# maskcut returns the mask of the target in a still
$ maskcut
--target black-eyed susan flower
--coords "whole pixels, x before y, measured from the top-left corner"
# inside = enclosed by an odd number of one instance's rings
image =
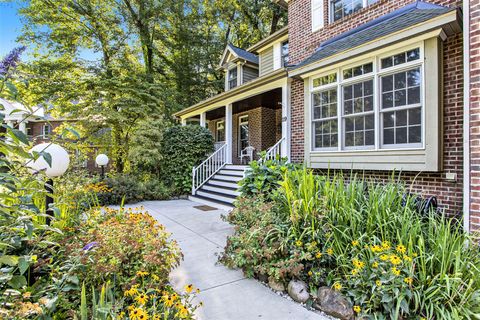
[[[333,253],[334,253],[332,248],[330,248],[326,250],[326,253],[329,255],[333,255]]]
[[[319,259],[322,257],[322,253],[321,252],[317,252],[315,255],[316,258]]]
[[[391,269],[392,273],[396,276],[399,276],[401,272],[396,267],[392,267]]]
[[[382,284],[381,280],[376,280],[375,283],[377,287],[380,287]]]
[[[142,277],[149,275],[149,273],[144,271],[138,271],[136,274],[137,276]]]
[[[353,308],[353,309],[356,313],[360,313],[361,311],[361,307],[357,305],[356,304]]]
[[[302,247],[303,246],[303,242],[301,240],[297,240],[295,243],[296,246],[298,247]]]
[[[376,262],[376,261],[372,263],[372,268],[376,269],[376,267],[377,269],[379,265],[378,262]]]
[[[185,286],[185,290],[187,294],[188,292],[188,294],[192,292],[193,290],[193,285],[191,284],[189,284]]]
[[[406,247],[402,245],[398,245],[396,248],[396,251],[402,254],[405,254],[406,252]]]
[[[409,285],[412,285],[413,283],[413,279],[410,277],[406,277],[404,280],[405,283]]]
[[[148,300],[148,295],[145,294],[141,294],[137,296],[136,295],[135,300],[136,302],[142,305],[145,305]]]
[[[340,291],[342,289],[342,285],[338,282],[335,282],[333,286],[333,289],[337,291]]]
[[[351,242],[352,246],[358,246],[359,242],[358,240],[354,240]]]

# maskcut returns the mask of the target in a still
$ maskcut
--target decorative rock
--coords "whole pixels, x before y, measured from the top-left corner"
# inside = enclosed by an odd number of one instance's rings
[[[276,280],[272,277],[270,277],[268,281],[268,285],[271,286],[269,287],[276,291],[285,291],[285,287],[284,284]]]
[[[257,276],[258,280],[265,283],[268,283],[268,276],[264,274],[260,273]]]
[[[308,288],[305,282],[296,280],[291,280],[288,285],[287,288],[288,293],[292,299],[296,301],[301,303],[305,303],[310,297],[310,295],[308,291]]]
[[[345,320],[349,320],[354,318],[354,313],[352,307],[347,299],[340,293],[328,287],[322,287],[318,289],[316,303],[312,304],[314,308],[322,311],[327,314],[340,319]]]

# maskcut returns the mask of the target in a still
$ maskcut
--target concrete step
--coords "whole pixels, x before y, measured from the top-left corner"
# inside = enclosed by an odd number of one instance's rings
[[[212,179],[208,181],[209,184],[217,186],[232,188],[236,190],[237,188],[238,190],[238,184],[235,182],[224,181],[222,180]]]
[[[225,165],[224,168],[225,169],[229,170],[244,171],[249,167],[245,165]]]
[[[235,170],[221,169],[219,172],[219,174],[223,175],[236,176],[243,177],[244,175],[244,170]]]
[[[232,205],[235,199],[237,197],[232,195],[232,196],[221,193],[199,189],[199,190],[196,191],[196,195],[205,197],[206,198],[218,201],[224,202]]]
[[[213,176],[213,179],[218,180],[220,180],[228,182],[236,183],[243,179],[243,177],[239,176],[235,176],[220,174],[218,173]]]
[[[237,188],[236,187],[232,188],[228,187],[217,186],[210,184],[210,180],[208,183],[202,186],[199,190],[206,191],[211,191],[226,195],[227,196],[234,196],[236,197],[240,195],[240,192],[236,191]]]

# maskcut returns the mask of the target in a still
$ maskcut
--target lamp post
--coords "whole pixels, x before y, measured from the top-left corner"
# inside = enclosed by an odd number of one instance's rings
[[[105,166],[108,164],[109,160],[108,156],[104,154],[100,154],[96,157],[95,161],[97,165],[101,167],[101,180],[103,180],[105,176]]]
[[[43,156],[41,156],[33,162],[31,161],[27,164],[31,169],[32,171],[37,172],[44,170],[48,178],[49,178],[45,185],[45,188],[47,192],[46,197],[46,214],[53,218],[54,213],[50,206],[53,202],[53,178],[63,175],[69,167],[70,159],[67,151],[59,145],[50,143],[43,143],[33,147],[30,151],[30,153],[36,152],[38,153],[43,152],[49,154],[51,159],[51,164],[48,163]],[[51,218],[47,218],[47,224],[50,226]]]

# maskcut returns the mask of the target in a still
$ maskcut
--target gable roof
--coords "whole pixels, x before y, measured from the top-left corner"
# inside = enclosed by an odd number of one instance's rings
[[[378,38],[384,37],[407,28],[442,15],[451,11],[456,10],[455,8],[449,8],[420,1],[417,1],[371,21],[359,27],[332,38],[322,43],[312,55],[293,67],[288,69],[292,71],[306,66],[310,64],[356,47],[374,40]]]
[[[260,63],[257,55],[253,53],[235,46],[233,44],[229,43],[228,43],[223,54],[221,59],[220,66],[223,66],[226,62],[226,58],[228,57],[228,53],[230,53],[235,56],[235,58],[244,60],[252,63],[256,64]]]

